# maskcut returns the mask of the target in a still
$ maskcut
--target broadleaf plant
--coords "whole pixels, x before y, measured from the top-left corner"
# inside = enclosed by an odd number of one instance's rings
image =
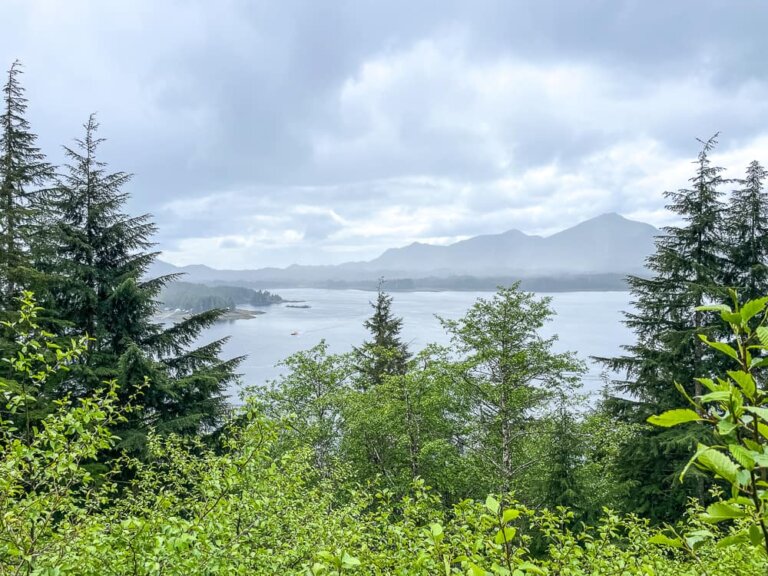
[[[722,320],[730,326],[732,336],[729,342],[713,341],[701,334],[700,339],[709,346],[734,360],[736,369],[727,371],[727,378],[697,378],[707,392],[698,396],[686,396],[693,409],[674,409],[648,418],[648,422],[657,426],[669,427],[691,422],[700,422],[711,427],[717,442],[712,445],[698,444],[697,449],[680,476],[681,481],[693,465],[730,484],[730,498],[715,502],[700,515],[703,521],[709,523],[739,520],[740,531],[722,540],[720,544],[724,546],[749,542],[768,557],[768,421],[768,394],[765,369],[768,363],[768,298],[759,298],[740,305],[736,292],[731,292],[733,307],[721,304],[701,307],[696,310],[719,311]]]

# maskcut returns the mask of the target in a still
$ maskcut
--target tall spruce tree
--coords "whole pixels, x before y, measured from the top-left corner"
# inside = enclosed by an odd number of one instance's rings
[[[356,361],[361,377],[358,384],[360,388],[364,389],[381,384],[385,376],[404,375],[407,370],[407,363],[410,355],[406,344],[401,341],[400,332],[402,325],[402,319],[395,316],[391,309],[392,297],[383,290],[383,280],[380,279],[376,301],[371,303],[374,311],[372,315],[364,324],[371,334],[371,339],[355,350]]]
[[[729,203],[725,220],[725,228],[728,238],[726,271],[724,281],[726,285],[736,289],[741,300],[745,302],[768,294],[768,196],[764,188],[767,171],[758,161],[752,161],[746,171],[746,177],[739,181],[741,187],[734,191]]]
[[[158,293],[174,275],[145,281],[144,276],[157,253],[150,251],[155,227],[148,215],[130,216],[122,212],[129,195],[123,190],[131,175],[121,172],[110,173],[97,157],[98,148],[103,140],[96,137],[98,125],[93,114],[84,126],[86,134],[72,147],[65,147],[68,163],[56,189],[53,202],[59,221],[49,232],[58,254],[52,270],[56,279],[50,306],[72,334],[87,333],[93,340],[85,361],[73,367],[62,381],[53,383],[52,396],[86,394],[108,379],[117,379],[122,399],[125,403],[141,389],[136,401],[141,407],[119,431],[124,447],[142,450],[149,427],[161,431],[196,432],[216,424],[226,408],[224,393],[226,386],[236,378],[234,372],[240,358],[222,362],[219,358],[224,339],[190,350],[202,331],[219,317],[221,310],[214,310],[196,315],[170,327],[165,327],[153,321]]]
[[[33,265],[34,256],[33,251],[41,216],[41,197],[53,174],[53,170],[36,144],[37,137],[31,131],[29,122],[26,118],[27,102],[20,79],[22,73],[21,64],[16,60],[8,71],[6,82],[3,86],[3,108],[0,117],[0,310],[11,310],[15,308],[15,299],[23,288],[30,288],[30,278],[36,274]]]
[[[622,395],[612,398],[608,405],[617,417],[628,422],[644,423],[649,415],[684,405],[685,400],[672,384],[677,382],[684,386],[688,394],[701,394],[700,385],[693,379],[712,372],[714,359],[697,335],[703,332],[712,332],[715,323],[710,314],[694,310],[699,306],[724,297],[719,287],[725,263],[723,255],[721,187],[725,182],[721,167],[713,166],[709,156],[716,142],[717,135],[702,143],[690,188],[664,193],[670,202],[667,208],[680,217],[683,225],[666,227],[656,241],[656,252],[646,262],[652,277],[632,276],[628,279],[635,311],[625,313],[625,324],[634,331],[637,343],[625,347],[627,354],[618,358],[602,359],[609,368],[624,374],[626,378],[615,383]],[[688,496],[706,496],[703,479],[690,476],[686,485],[681,486],[677,478],[704,430],[693,425],[660,431],[649,427],[622,447],[620,476],[633,487],[625,506],[631,511],[640,513],[656,520],[674,520],[681,514]]]

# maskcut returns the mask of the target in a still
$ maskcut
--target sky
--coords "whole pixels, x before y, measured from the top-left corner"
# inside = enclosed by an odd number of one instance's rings
[[[445,244],[476,235],[516,229],[544,236],[609,211],[659,226],[675,221],[665,207],[664,191],[686,187],[701,140],[721,132],[714,160],[737,179],[753,158],[768,164],[768,1],[687,0],[497,1],[405,0],[216,0],[0,0],[0,67],[22,61],[30,123],[50,161],[63,164],[62,145],[71,145],[91,112],[96,112],[104,142],[99,153],[112,170],[131,172],[129,212],[153,214],[161,258],[178,265],[200,263],[219,268],[255,268],[295,264],[329,264],[373,258],[386,249],[416,241]]]

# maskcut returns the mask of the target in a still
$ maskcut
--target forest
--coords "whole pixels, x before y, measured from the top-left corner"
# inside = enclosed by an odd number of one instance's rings
[[[280,296],[267,291],[233,286],[211,286],[179,281],[173,281],[164,285],[158,299],[162,306],[172,309],[179,309],[191,312],[204,312],[215,309],[233,310],[238,305],[245,304],[258,307],[284,302]]]
[[[610,380],[599,402],[588,402],[580,388],[585,366],[575,353],[558,353],[539,330],[553,316],[549,300],[512,283],[477,301],[460,320],[441,320],[452,344],[413,350],[399,336],[403,320],[392,313],[393,296],[380,285],[365,324],[369,337],[347,353],[331,354],[325,342],[283,360],[284,375],[274,382],[245,382],[237,403],[225,396],[243,358],[222,358],[223,339],[199,344],[203,331],[225,312],[219,303],[170,326],[153,322],[164,288],[173,290],[175,276],[145,277],[156,256],[152,217],[126,213],[128,173],[110,170],[99,157],[99,123],[91,114],[60,167],[49,164],[27,119],[21,64],[13,63],[4,81],[0,133],[0,560],[0,574],[166,575],[175,574],[624,575],[760,574],[768,572],[768,204],[765,169],[755,160],[738,179],[729,177],[710,160],[718,137],[702,141],[688,184],[665,195],[679,225],[665,228],[648,263],[648,276],[627,278],[635,308],[624,318],[636,338],[620,357],[600,359]]]

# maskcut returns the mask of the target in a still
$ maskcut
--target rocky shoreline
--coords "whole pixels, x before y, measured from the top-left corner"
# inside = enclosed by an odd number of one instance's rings
[[[242,309],[242,307],[227,311],[219,317],[218,321],[228,321],[254,318],[265,313],[264,311]],[[155,315],[154,320],[160,322],[179,322],[185,320],[194,315],[193,313],[182,310],[166,310]]]

